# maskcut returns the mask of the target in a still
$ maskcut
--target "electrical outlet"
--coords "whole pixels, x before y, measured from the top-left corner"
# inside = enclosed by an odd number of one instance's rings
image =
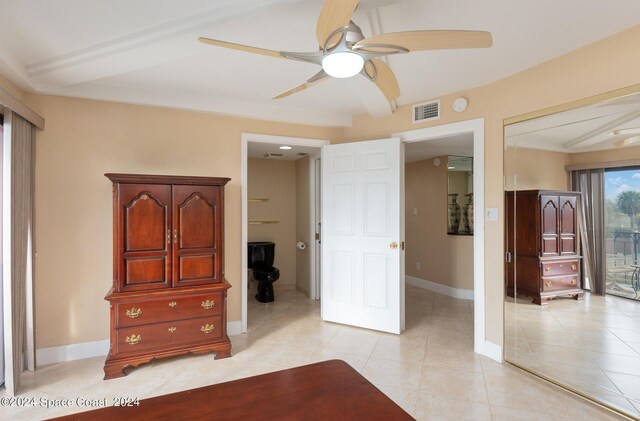
[[[498,219],[498,209],[496,208],[486,208],[486,221],[497,221]]]
[[[416,216],[418,215],[418,208],[413,208],[413,215]]]
[[[416,262],[416,270],[420,271],[421,269],[421,264],[420,262]]]

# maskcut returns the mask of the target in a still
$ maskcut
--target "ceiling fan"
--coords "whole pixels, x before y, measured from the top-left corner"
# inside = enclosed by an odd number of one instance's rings
[[[625,129],[616,129],[609,133],[610,135],[615,136],[622,136],[622,138],[613,143],[615,147],[619,147],[626,146],[640,142],[640,128],[627,128]]]
[[[360,0],[325,0],[321,10],[316,29],[316,35],[319,45],[319,52],[287,52],[270,50],[202,37],[198,41],[209,44],[272,57],[303,61],[317,64],[323,67],[320,71],[305,82],[272,98],[277,99],[283,98],[306,89],[330,77],[339,78],[347,78],[361,74],[375,84],[389,101],[397,99],[400,95],[400,89],[396,77],[388,65],[379,57],[416,51],[446,49],[475,48],[486,48],[492,45],[492,34],[484,31],[448,30],[426,30],[390,33],[377,35],[365,38],[361,29],[351,20]]]

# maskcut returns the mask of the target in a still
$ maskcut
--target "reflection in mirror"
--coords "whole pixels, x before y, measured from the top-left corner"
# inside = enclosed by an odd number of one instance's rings
[[[473,157],[465,156],[451,156],[448,157],[448,186],[447,233],[450,235],[473,235]]]
[[[625,414],[640,418],[640,94],[635,94],[505,126],[505,245],[507,252],[505,279],[507,294],[505,308],[505,356],[507,360]]]

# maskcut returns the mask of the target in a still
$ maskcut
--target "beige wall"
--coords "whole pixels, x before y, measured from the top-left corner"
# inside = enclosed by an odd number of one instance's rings
[[[412,105],[400,106],[392,116],[381,118],[372,118],[366,115],[354,117],[352,128],[345,129],[342,142],[387,137],[394,133],[483,117],[485,122],[485,207],[497,208],[499,212],[498,222],[485,222],[485,258],[486,338],[497,345],[503,342],[503,301],[504,297],[503,274],[504,229],[503,172],[503,121],[508,118],[634,85],[640,84],[640,74],[637,70],[640,65],[640,25],[628,30],[494,83],[481,87],[440,97],[442,112],[440,120],[412,125]],[[463,113],[455,113],[452,109],[452,103],[458,96],[463,96],[470,102],[468,107]]]
[[[505,182],[505,190],[514,190],[514,185],[519,190],[539,189],[554,190],[569,190],[568,177],[565,167],[570,161],[571,154],[518,147],[519,148],[508,147],[505,152],[504,160]]]
[[[295,161],[295,169],[296,223],[295,242],[304,242],[309,244],[313,241],[310,236],[310,227],[311,223],[310,214],[310,159],[308,156]],[[303,292],[308,296],[310,295],[310,281],[311,253],[309,249],[301,250],[296,248],[296,285],[297,289]]]
[[[465,202],[465,196],[469,191],[469,182],[471,173],[466,171],[448,171],[448,194],[458,194],[457,199],[457,203],[461,206],[463,206]]]
[[[640,158],[640,146],[635,147],[617,148],[603,151],[576,153],[570,155],[567,164],[570,165],[577,165],[597,163],[606,163]]]
[[[473,236],[447,236],[447,166],[443,164],[437,167],[433,166],[431,159],[405,164],[405,210],[406,274],[420,279],[438,283],[455,288],[473,290]],[[421,270],[417,269],[416,262],[420,262]],[[442,163],[446,162],[446,157],[441,157]],[[466,180],[466,172],[459,172],[464,175]],[[418,214],[414,215],[415,208]]]
[[[383,118],[355,117],[351,128],[343,130],[284,124],[198,113],[32,94],[26,95],[27,104],[46,119],[46,130],[37,133],[36,194],[36,238],[38,253],[36,261],[36,321],[38,348],[108,338],[108,307],[102,298],[111,284],[111,194],[109,184],[102,174],[109,171],[229,176],[233,179],[227,189],[226,214],[226,274],[233,287],[229,294],[229,321],[240,320],[240,133],[247,132],[330,139],[338,142],[386,137],[393,133],[481,117],[485,118],[485,206],[499,208],[499,221],[485,223],[485,279],[487,339],[496,344],[502,343],[503,327],[503,119],[640,83],[640,25],[619,34],[489,85],[441,97],[442,113],[440,120],[416,124],[411,123],[412,105],[400,106],[392,116]],[[470,104],[463,113],[451,111],[453,99],[465,96]]]
[[[266,159],[249,159],[247,170],[247,192],[249,198],[263,198],[269,200],[265,202],[248,202],[248,219],[278,221],[276,224],[248,225],[248,241],[269,241],[276,243],[274,265],[280,272],[279,285],[296,283],[296,254],[295,250],[296,228],[296,170],[294,161],[285,161]]]
[[[36,151],[36,245],[37,251],[35,280],[36,308],[36,339],[38,348],[105,339],[109,337],[109,306],[103,299],[112,283],[112,225],[111,184],[102,174],[112,172],[214,176],[226,176],[232,178],[225,191],[226,277],[232,285],[228,299],[228,321],[240,321],[241,303],[241,196],[240,174],[241,164],[241,133],[245,132],[310,138],[335,139],[342,135],[340,130],[236,118],[200,113],[52,96],[29,94],[27,98],[29,106],[46,119],[46,130],[37,132]]]

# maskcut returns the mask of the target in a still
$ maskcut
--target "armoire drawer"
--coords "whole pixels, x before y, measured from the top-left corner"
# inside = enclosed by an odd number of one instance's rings
[[[168,321],[194,318],[217,315],[221,314],[223,307],[223,292],[212,292],[207,294],[188,296],[176,296],[159,299],[154,299],[116,304],[116,313],[117,327],[134,326]]]
[[[184,346],[194,346],[218,341],[223,337],[222,316],[214,316],[195,319],[184,320],[116,329],[116,354],[140,353],[158,350],[167,350]]]
[[[549,262],[541,262],[542,268],[542,277],[578,274],[580,269],[580,264],[579,260],[571,260],[573,261]]]
[[[550,277],[542,277],[542,288],[544,292],[554,291],[571,290],[580,289],[580,282],[577,274],[575,275],[562,276]]]

